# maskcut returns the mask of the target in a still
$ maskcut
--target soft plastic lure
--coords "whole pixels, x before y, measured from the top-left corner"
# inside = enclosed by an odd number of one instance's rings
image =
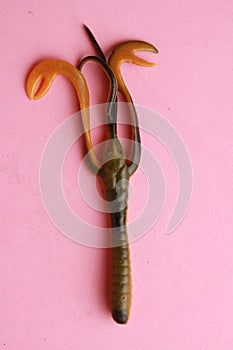
[[[85,143],[86,150],[88,153],[88,163],[92,171],[97,175],[101,182],[109,208],[112,229],[111,270],[111,310],[113,319],[118,323],[123,324],[127,323],[129,316],[132,296],[131,289],[131,269],[126,221],[127,217],[128,189],[128,182],[130,177],[136,170],[139,164],[141,151],[138,121],[136,111],[130,94],[123,80],[120,70],[121,63],[128,62],[143,66],[154,66],[154,64],[136,56],[134,52],[141,51],[148,51],[158,53],[157,49],[151,44],[141,41],[129,41],[118,45],[112,53],[107,61],[100,47],[89,29],[85,28],[97,52],[99,57],[93,56],[89,56],[83,59],[80,63],[78,69],[66,61],[60,60],[46,60],[36,65],[30,73],[28,77],[26,87],[29,99],[38,99],[44,96],[50,88],[56,76],[61,74],[68,78],[75,88],[80,105],[82,122],[84,131]],[[106,113],[108,120],[108,143],[106,151],[106,161],[102,166],[94,154],[90,134],[90,116],[89,91],[84,77],[81,71],[84,64],[90,60],[95,62],[101,67],[108,78],[109,86],[108,105]],[[132,137],[133,143],[131,160],[127,161],[123,148],[117,136],[117,91],[121,92],[129,106],[132,124]]]

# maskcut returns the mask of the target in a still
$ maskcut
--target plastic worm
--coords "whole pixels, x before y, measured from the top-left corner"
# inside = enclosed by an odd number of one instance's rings
[[[135,51],[150,51],[156,53],[158,52],[154,46],[142,41],[131,41],[118,45],[110,56],[108,64],[117,80],[118,85],[118,89],[123,95],[128,104],[131,116],[133,147],[131,151],[131,161],[127,161],[122,147],[117,137],[116,122],[116,107],[114,110],[114,115],[108,114],[109,119],[109,123],[113,123],[115,132],[111,134],[111,139],[108,143],[107,153],[111,158],[105,162],[98,172],[101,179],[110,211],[112,231],[111,268],[111,309],[113,318],[117,323],[126,324],[129,318],[132,295],[131,271],[130,256],[126,223],[127,219],[128,188],[129,178],[137,169],[140,159],[141,151],[140,138],[137,114],[133,101],[120,73],[120,66],[122,62],[131,62],[135,64],[146,66],[153,66],[154,64],[146,61],[134,55]],[[102,63],[105,67],[107,61],[103,52],[91,31],[85,26],[86,31],[98,54],[102,61]]]
[[[112,273],[111,302],[112,316],[117,323],[127,323],[129,316],[131,301],[131,273],[129,251],[128,239],[126,227],[128,194],[128,185],[129,177],[136,171],[140,158],[140,138],[136,111],[129,93],[125,85],[120,72],[120,64],[125,61],[146,66],[154,65],[134,55],[134,51],[140,51],[145,50],[147,51],[158,52],[153,46],[144,42],[127,42],[120,45],[115,49],[107,62],[101,49],[89,29],[86,27],[89,36],[94,44],[97,52],[100,57],[90,56],[83,59],[79,66],[80,71],[66,61],[58,60],[50,60],[44,61],[35,66],[29,75],[26,88],[29,98],[34,99],[38,99],[45,95],[51,86],[56,76],[61,74],[67,77],[73,85],[76,91],[80,103],[81,115],[84,131],[86,151],[88,152],[88,163],[93,172],[99,177],[102,183],[109,206],[112,229]],[[108,143],[105,163],[101,166],[93,151],[89,130],[90,128],[89,93],[85,79],[81,72],[83,65],[90,60],[95,61],[103,70],[108,77],[109,85],[108,106],[106,112],[109,124]],[[132,137],[135,142],[132,151],[132,161],[127,161],[122,147],[117,137],[116,118],[117,120],[117,99],[116,95],[117,89],[122,93],[129,104],[132,122]]]

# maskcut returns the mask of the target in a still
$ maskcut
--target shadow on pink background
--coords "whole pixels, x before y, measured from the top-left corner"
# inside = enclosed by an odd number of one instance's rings
[[[21,1],[10,1],[1,1],[1,88],[0,92],[1,110],[1,135],[0,184],[1,188],[0,303],[0,349],[81,349],[216,350],[229,350],[233,348],[233,261],[232,252],[233,236],[232,116],[232,1],[146,1],[109,2],[85,1]],[[131,245],[133,280],[133,301],[130,322],[125,326],[117,325],[112,321],[107,302],[107,282],[108,258],[106,250],[87,248],[72,242],[57,231],[50,221],[42,204],[39,187],[39,166],[44,147],[51,134],[64,119],[78,110],[76,96],[70,84],[63,78],[58,78],[47,96],[39,101],[30,101],[25,94],[25,79],[32,66],[44,58],[60,58],[75,64],[86,55],[95,53],[83,29],[83,23],[90,26],[107,55],[118,42],[133,39],[145,40],[154,44],[160,51],[154,59],[158,67],[151,69],[124,64],[123,73],[135,102],[157,111],[170,121],[183,138],[191,157],[194,176],[193,196],[189,210],[182,224],[169,236],[164,234],[177,194],[177,176],[175,167],[165,148],[156,141],[151,142],[147,134],[142,135],[143,144],[151,146],[165,173],[167,188],[166,205],[158,223],[141,239]],[[74,147],[66,163],[71,166],[65,170],[64,186],[67,193],[76,187],[74,177],[82,156],[80,144]],[[104,89],[96,91],[92,85],[92,103],[103,102]],[[140,177],[136,173],[131,181],[140,195]]]

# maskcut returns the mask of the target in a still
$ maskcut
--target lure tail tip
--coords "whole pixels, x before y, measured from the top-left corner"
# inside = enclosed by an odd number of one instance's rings
[[[115,308],[112,312],[112,316],[115,322],[117,322],[119,324],[126,324],[128,320],[128,316],[127,313],[121,310],[116,310]]]

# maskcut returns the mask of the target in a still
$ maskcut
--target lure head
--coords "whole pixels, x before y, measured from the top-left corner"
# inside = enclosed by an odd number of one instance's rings
[[[118,139],[114,138],[107,141],[107,145],[105,153],[105,159],[103,164],[99,170],[98,175],[100,178],[104,188],[107,194],[108,200],[115,200],[117,196],[118,191],[117,184],[119,185],[124,180],[128,181],[129,177],[125,156],[123,149]]]

